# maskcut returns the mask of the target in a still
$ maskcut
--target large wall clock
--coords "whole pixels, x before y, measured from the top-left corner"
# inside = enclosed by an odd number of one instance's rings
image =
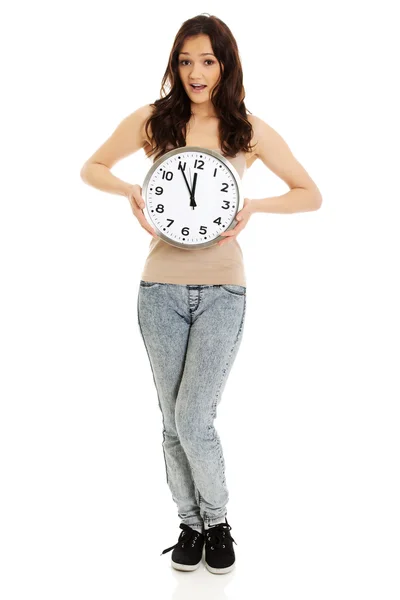
[[[226,239],[221,233],[234,227],[237,223],[235,216],[243,206],[243,201],[240,176],[230,161],[217,151],[195,146],[185,146],[171,150],[156,160],[147,173],[142,188],[142,196],[145,202],[145,215],[159,237],[171,245],[187,249],[208,247],[215,244],[221,239]]]

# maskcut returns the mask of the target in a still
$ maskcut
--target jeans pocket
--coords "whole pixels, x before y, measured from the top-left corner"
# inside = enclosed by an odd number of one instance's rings
[[[220,286],[226,291],[232,294],[244,296],[246,293],[246,287],[241,285],[233,284],[224,284]]]
[[[152,282],[141,280],[140,281],[140,286],[143,287],[152,287],[157,285],[161,285],[161,283],[159,282]]]

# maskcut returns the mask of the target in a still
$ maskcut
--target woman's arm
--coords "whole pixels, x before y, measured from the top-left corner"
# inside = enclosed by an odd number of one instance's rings
[[[126,195],[132,185],[118,178],[111,173],[111,168],[120,160],[134,153],[144,146],[147,141],[145,137],[144,126],[152,110],[150,105],[146,105],[139,108],[127,117],[120,123],[112,134],[100,147],[85,163],[82,168],[80,174],[84,182],[103,191],[115,194]]]
[[[289,192],[280,196],[272,197],[251,201],[251,212],[289,213],[318,210],[322,203],[322,196],[317,186],[302,165],[296,160],[287,144],[277,132],[261,119],[253,115],[248,115],[248,120],[252,123],[254,135],[251,143],[257,143],[254,154],[273,172],[284,181],[291,188]]]

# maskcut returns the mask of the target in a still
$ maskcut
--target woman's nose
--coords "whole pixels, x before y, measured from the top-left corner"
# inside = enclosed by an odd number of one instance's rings
[[[201,74],[200,70],[194,69],[193,69],[190,74],[190,76],[192,79],[201,78]]]

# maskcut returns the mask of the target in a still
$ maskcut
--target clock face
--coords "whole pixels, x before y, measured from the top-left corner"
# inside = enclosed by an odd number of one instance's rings
[[[206,247],[214,244],[220,239],[226,239],[219,235],[236,225],[235,215],[242,207],[243,203],[240,186],[241,181],[238,173],[231,163],[219,152],[195,146],[186,146],[181,148],[174,149],[165,154],[154,163],[147,174],[142,189],[142,195],[146,204],[147,218],[162,239],[175,246],[186,248]]]

